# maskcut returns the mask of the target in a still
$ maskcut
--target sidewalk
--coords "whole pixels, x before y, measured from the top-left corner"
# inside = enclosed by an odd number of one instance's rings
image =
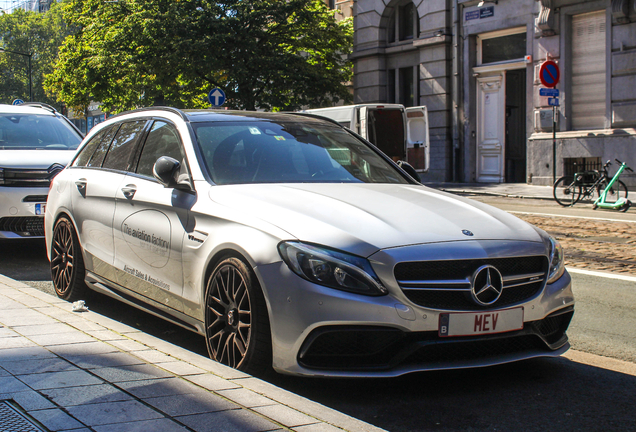
[[[554,200],[552,186],[539,186],[522,183],[458,183],[444,182],[442,183],[425,183],[423,185],[436,189],[452,193],[471,194],[497,196],[516,198]]]
[[[146,431],[161,432],[184,431],[278,431],[291,430],[300,432],[383,431],[371,425],[196,354],[94,312],[73,313],[69,303],[0,275],[0,431],[76,431],[119,432]]]

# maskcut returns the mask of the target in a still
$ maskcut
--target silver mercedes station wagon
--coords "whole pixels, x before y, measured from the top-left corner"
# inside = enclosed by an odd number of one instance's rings
[[[294,375],[375,377],[394,376],[416,371],[484,366],[543,356],[559,356],[569,348],[566,331],[575,310],[570,277],[564,268],[562,247],[546,233],[496,208],[425,187],[372,145],[336,123],[310,115],[154,108],[120,114],[91,129],[71,163],[52,182],[45,217],[45,234],[56,293],[66,300],[81,299],[88,287],[205,336],[210,358],[254,375],[270,369]]]

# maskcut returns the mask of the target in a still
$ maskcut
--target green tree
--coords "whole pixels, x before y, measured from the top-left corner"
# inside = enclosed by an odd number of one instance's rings
[[[55,98],[47,96],[43,87],[44,76],[52,72],[59,48],[69,31],[62,17],[62,11],[59,4],[53,3],[50,10],[44,13],[29,12],[19,9],[10,14],[0,13],[0,45],[7,50],[31,55],[32,92],[34,101],[49,103],[60,108]],[[29,93],[28,57],[7,52],[3,52],[0,56],[0,102],[8,103],[17,98],[29,101]]]
[[[352,78],[352,66],[345,58],[352,45],[352,21],[336,22],[332,13],[321,0],[228,0],[224,1],[190,0],[122,0],[107,2],[100,0],[67,0],[64,4],[65,18],[79,27],[78,31],[66,39],[53,73],[47,77],[46,87],[71,107],[82,109],[92,100],[103,102],[102,111],[115,112],[142,106],[170,104],[179,107],[209,107],[206,96],[213,87],[223,88],[227,96],[226,106],[238,109],[292,110],[304,106],[318,106],[341,100],[351,100],[351,95],[344,83]]]

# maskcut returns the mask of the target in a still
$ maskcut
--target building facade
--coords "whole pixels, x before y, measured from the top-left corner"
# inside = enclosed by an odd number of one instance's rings
[[[354,63],[354,103],[395,102],[408,106],[427,105],[429,114],[431,143],[429,171],[421,175],[423,181],[504,182],[525,182],[542,185],[552,184],[554,177],[582,170],[599,168],[605,161],[617,158],[636,168],[636,2],[632,0],[524,0],[472,1],[452,0],[357,0],[354,5],[355,42],[351,58]],[[559,70],[558,97],[541,96],[540,67],[547,60],[555,61]],[[636,177],[624,174],[623,180],[630,186],[636,186]]]

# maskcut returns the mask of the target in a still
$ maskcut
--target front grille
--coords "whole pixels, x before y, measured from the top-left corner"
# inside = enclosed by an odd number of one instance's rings
[[[3,169],[3,176],[4,180],[2,185],[6,187],[49,187],[50,182],[58,173],[64,169],[64,166],[58,164],[54,164],[47,169],[17,169],[7,168]]]
[[[303,343],[298,360],[302,366],[312,369],[362,371],[382,371],[407,367],[426,369],[436,369],[455,365],[481,362],[491,364],[499,359],[522,358],[527,355],[539,355],[559,349],[568,342],[566,332],[574,312],[571,306],[549,316],[542,320],[525,323],[522,330],[499,334],[462,337],[440,337],[436,331],[407,333],[395,329],[383,327],[331,326],[314,330]]]
[[[0,231],[12,232],[25,237],[39,237],[44,236],[44,217],[5,217],[0,219]]]
[[[548,259],[543,256],[445,261],[405,262],[396,265],[394,274],[403,292],[409,300],[420,306],[434,309],[457,310],[479,310],[496,307],[498,308],[526,301],[538,294],[544,286],[548,267]],[[501,274],[503,278],[503,291],[500,297],[495,303],[487,305],[478,305],[471,297],[471,282],[474,272],[483,265],[493,265]]]

